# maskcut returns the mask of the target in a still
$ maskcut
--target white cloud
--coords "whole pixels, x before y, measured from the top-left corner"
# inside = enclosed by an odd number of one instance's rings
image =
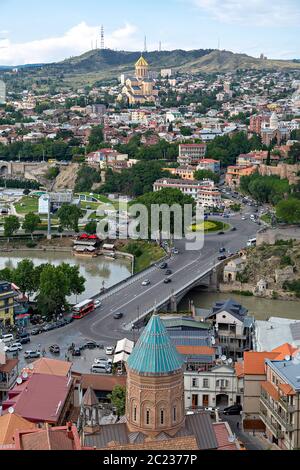
[[[91,42],[96,47],[96,39],[100,47],[100,26],[91,26],[83,22],[71,28],[63,35],[59,37],[54,37],[22,43],[14,43],[9,39],[0,40],[0,65],[21,65],[31,63],[46,63],[62,60],[68,57],[78,55],[91,49]],[[137,32],[137,28],[133,25],[126,23],[123,27],[106,35],[105,46],[114,49],[134,49],[136,45],[135,33]]]
[[[273,26],[278,27],[295,25],[299,24],[300,18],[300,8],[298,0],[211,0],[187,0],[201,10],[207,13],[215,19],[221,22],[228,23],[235,23],[246,24],[254,26]]]

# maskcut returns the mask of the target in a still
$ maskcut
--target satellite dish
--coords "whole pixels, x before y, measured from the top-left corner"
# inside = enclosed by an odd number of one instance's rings
[[[228,361],[228,365],[229,363],[231,365],[233,362],[234,361],[230,358]]]
[[[32,372],[34,369],[34,368],[33,364],[31,364],[30,363],[29,368]]]
[[[215,337],[212,337],[211,340],[211,344],[213,345],[217,344],[216,343]]]
[[[15,411],[13,407],[11,407],[8,409],[8,413],[12,415],[12,413],[13,415]]]
[[[224,354],[221,358],[221,359],[224,363],[227,359],[227,358]]]
[[[230,435],[228,439],[229,443],[235,443],[236,439],[236,436],[234,435],[231,436]]]
[[[289,355],[285,356],[285,361],[289,361],[287,362],[291,361],[291,357],[292,356]]]
[[[25,381],[28,377],[28,374],[29,373],[25,372],[22,374],[22,377]]]
[[[18,385],[21,385],[23,381],[21,377],[19,377],[16,382],[17,382]]]

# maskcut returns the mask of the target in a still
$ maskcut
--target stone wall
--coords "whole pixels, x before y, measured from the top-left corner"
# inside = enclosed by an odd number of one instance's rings
[[[260,246],[264,244],[273,245],[278,241],[281,240],[287,241],[292,240],[300,240],[300,226],[290,226],[288,227],[281,227],[273,229],[268,229],[257,234],[257,246]]]

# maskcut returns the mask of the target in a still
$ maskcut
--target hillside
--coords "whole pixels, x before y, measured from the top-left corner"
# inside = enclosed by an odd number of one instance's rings
[[[140,52],[116,51],[107,49],[105,50],[93,50],[76,57],[72,57],[61,62],[41,65],[28,65],[20,68],[18,77],[23,78],[37,79],[49,77],[58,77],[63,78],[66,82],[70,81],[77,84],[82,83],[93,83],[98,80],[116,78],[123,72],[133,71],[135,63],[140,56]],[[172,68],[178,71],[197,73],[229,72],[238,69],[255,69],[259,70],[272,69],[276,70],[281,69],[300,69],[300,62],[296,61],[270,60],[263,60],[251,57],[245,54],[236,54],[228,51],[210,50],[199,49],[188,51],[183,50],[163,51],[155,51],[144,54],[152,69],[158,71],[162,68]]]

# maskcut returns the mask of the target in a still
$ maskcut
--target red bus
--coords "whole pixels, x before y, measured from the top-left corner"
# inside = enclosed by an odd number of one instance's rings
[[[73,319],[81,319],[83,318],[95,310],[95,304],[94,300],[88,299],[90,300],[86,300],[73,307]]]

